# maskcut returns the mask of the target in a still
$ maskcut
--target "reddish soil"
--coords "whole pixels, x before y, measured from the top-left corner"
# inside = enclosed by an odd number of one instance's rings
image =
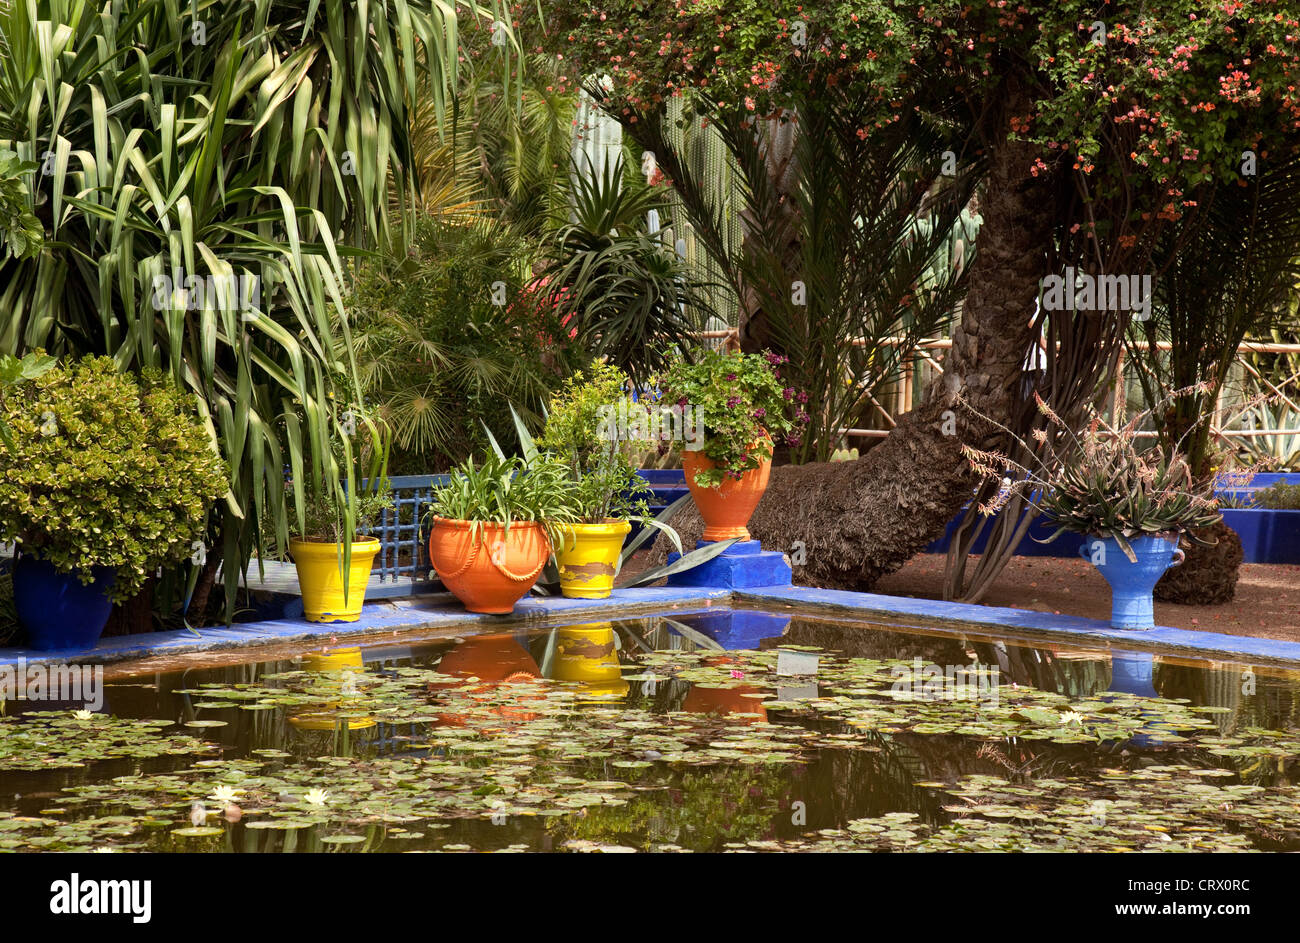
[[[1296,641],[1300,641],[1300,566],[1243,564],[1234,600],[1221,606],[1187,606],[1155,602],[1155,623],[1185,629]],[[1106,619],[1110,611],[1110,589],[1104,580],[1087,561],[1062,558],[1016,557],[1009,564],[987,594],[979,600],[981,604]],[[944,555],[922,553],[908,562],[901,570],[880,580],[874,590],[880,594],[941,599]]]

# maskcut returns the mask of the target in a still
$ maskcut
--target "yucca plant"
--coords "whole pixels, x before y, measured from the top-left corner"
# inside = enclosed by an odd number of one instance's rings
[[[386,247],[398,233],[388,215],[391,191],[409,208],[415,186],[408,131],[408,89],[425,88],[441,117],[457,65],[458,8],[509,22],[508,14],[457,0],[416,0],[337,3],[203,0],[181,5],[165,0],[33,0],[0,4],[0,146],[39,166],[28,187],[29,206],[46,229],[45,247],[34,258],[0,261],[0,352],[16,354],[41,345],[56,355],[77,351],[108,353],[121,369],[161,368],[198,395],[201,415],[229,468],[231,487],[209,530],[221,543],[228,616],[262,519],[270,521],[279,550],[287,544],[291,515],[303,530],[305,486],[342,497],[355,485],[332,457],[338,442],[351,470],[354,434],[378,438],[375,425],[356,421],[347,405],[361,401],[344,307],[343,255],[363,247]],[[283,470],[288,465],[296,486],[286,494]],[[344,499],[349,530],[354,511]]]
[[[1094,537],[1113,537],[1130,562],[1137,562],[1130,540],[1136,537],[1186,534],[1191,540],[1204,544],[1196,530],[1214,525],[1222,516],[1208,486],[1194,477],[1185,455],[1176,448],[1157,445],[1139,449],[1136,435],[1145,413],[1137,414],[1121,428],[1112,428],[1096,416],[1084,432],[1077,434],[1064,425],[1050,406],[1034,393],[1039,410],[1063,435],[1064,445],[1057,449],[1045,434],[1034,436],[1040,448],[1026,450],[1038,458],[1034,468],[1015,463],[1002,453],[982,451],[963,445],[961,450],[975,472],[984,478],[1002,481],[996,498],[979,508],[986,515],[996,514],[1013,494],[1030,494],[1038,509],[1058,528],[1043,542],[1049,542],[1067,531]]]
[[[701,327],[686,312],[708,310],[707,286],[660,237],[647,231],[647,216],[651,210],[667,211],[667,203],[653,188],[628,183],[621,158],[594,172],[575,166],[571,178],[569,215],[549,232],[544,247],[552,260],[543,273],[548,293],[547,300],[558,316],[574,315],[579,342],[596,356],[602,357],[641,384],[669,364],[674,350],[689,354],[695,343],[693,333]]]

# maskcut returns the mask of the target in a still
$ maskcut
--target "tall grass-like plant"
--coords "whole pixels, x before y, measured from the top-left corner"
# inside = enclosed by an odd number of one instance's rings
[[[303,530],[305,488],[336,494],[353,525],[347,489],[355,485],[333,459],[333,443],[341,443],[350,470],[353,444],[347,404],[362,401],[344,309],[343,256],[357,246],[387,246],[395,237],[388,196],[409,210],[415,185],[408,129],[408,89],[426,88],[440,117],[457,68],[458,8],[510,22],[498,7],[439,0],[316,3],[214,0],[178,5],[167,0],[26,0],[0,6],[0,147],[39,167],[28,179],[29,207],[45,227],[45,247],[34,257],[0,262],[0,352],[15,354],[42,345],[55,355],[78,351],[107,352],[121,369],[161,368],[197,395],[201,416],[229,468],[230,489],[209,529],[222,547],[228,616],[262,519],[270,521],[278,548],[286,545],[292,516]],[[360,423],[352,433],[376,438],[376,428]],[[296,486],[285,493],[283,469],[288,465]]]
[[[621,159],[609,162],[597,173],[574,169],[566,217],[548,233],[544,248],[552,259],[544,272],[550,303],[560,316],[573,315],[578,339],[594,356],[602,357],[641,384],[670,363],[674,350],[689,356],[695,345],[693,333],[701,328],[686,312],[708,310],[707,285],[659,235],[648,232],[647,216],[651,210],[667,212],[667,202],[651,187],[629,183]]]

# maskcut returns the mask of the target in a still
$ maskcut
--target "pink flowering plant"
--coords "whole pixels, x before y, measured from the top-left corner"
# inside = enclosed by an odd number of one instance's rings
[[[715,488],[727,479],[736,480],[771,458],[776,441],[798,446],[801,430],[810,418],[804,408],[808,395],[787,385],[780,375],[787,358],[773,353],[747,354],[708,351],[692,364],[680,359],[662,377],[663,402],[698,411],[705,431],[703,452],[717,467],[696,473],[696,485]]]

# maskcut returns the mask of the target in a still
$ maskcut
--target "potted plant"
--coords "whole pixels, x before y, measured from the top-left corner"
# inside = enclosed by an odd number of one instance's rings
[[[779,368],[787,359],[769,352],[761,355],[708,351],[696,362],[676,361],[661,380],[665,401],[692,412],[696,425],[702,424],[705,432],[703,445],[688,443],[682,454],[686,482],[705,523],[703,540],[750,539],[747,524],[768,484],[775,440],[797,441],[796,429],[809,419],[801,407],[802,395],[782,382]]]
[[[557,459],[540,455],[527,465],[521,459],[492,456],[479,465],[471,458],[454,470],[448,484],[434,491],[430,512],[433,522],[429,543],[431,565],[443,583],[472,612],[502,614],[512,612],[515,603],[528,592],[550,556],[552,546],[562,542],[561,527],[575,522],[568,469]]]
[[[119,372],[111,359],[101,356],[46,370],[20,385],[8,386],[0,403],[0,420],[8,434],[8,444],[0,450],[0,541],[15,541],[14,605],[31,647],[44,650],[88,648],[97,644],[114,602],[134,597],[157,568],[197,557],[202,547],[210,505],[229,490],[224,465],[193,405],[193,397],[182,393],[155,371],[146,371],[140,380]]]
[[[980,511],[993,515],[1017,489],[1036,494],[1035,505],[1057,528],[1044,542],[1070,531],[1087,537],[1079,552],[1096,567],[1112,588],[1112,627],[1128,629],[1154,628],[1152,589],[1166,570],[1181,563],[1180,536],[1197,541],[1197,532],[1220,519],[1219,509],[1209,489],[1196,484],[1183,454],[1157,445],[1144,449],[1138,447],[1137,427],[1150,410],[1140,413],[1118,430],[1095,418],[1085,432],[1076,436],[1036,393],[1038,408],[1061,434],[1064,445],[1058,449],[1054,437],[1040,431],[1037,437],[1038,468],[1027,469],[999,454],[962,446],[962,452],[978,474],[1003,479],[998,496]]]
[[[623,425],[626,377],[614,366],[599,363],[589,369],[586,378],[581,372],[574,374],[550,401],[544,435],[537,441],[537,448],[552,454],[567,466],[571,480],[569,496],[576,522],[566,525],[554,550],[562,595],[573,598],[604,598],[610,596],[619,567],[621,551],[633,521],[671,533],[680,548],[674,531],[651,516],[645,497],[653,494],[648,483],[637,474],[631,456],[645,445],[636,430]]]
[[[310,488],[304,500],[304,527],[301,535],[290,539],[290,550],[297,572],[305,620],[318,623],[345,623],[359,621],[374,559],[380,548],[380,540],[364,533],[372,529],[384,510],[393,505],[386,480],[380,479],[371,484],[363,483],[351,501],[352,526],[348,527],[348,500]],[[349,537],[345,554],[345,532]]]

